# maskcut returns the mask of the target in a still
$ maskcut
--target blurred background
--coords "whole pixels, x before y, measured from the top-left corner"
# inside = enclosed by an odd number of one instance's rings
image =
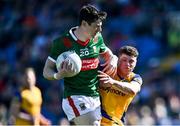
[[[16,74],[22,65],[31,65],[35,69],[37,77],[37,86],[41,89],[43,96],[43,100],[42,111],[43,115],[51,120],[54,125],[69,125],[61,107],[61,102],[63,90],[63,81],[48,81],[42,77],[43,66],[48,55],[52,40],[64,32],[77,25],[78,23],[78,13],[80,8],[87,3],[92,4],[101,10],[106,11],[108,14],[107,20],[103,23],[103,34],[105,42],[116,55],[121,46],[126,45],[131,45],[136,47],[140,53],[139,60],[135,71],[141,75],[144,81],[141,92],[136,97],[130,106],[126,115],[128,125],[180,125],[180,0],[92,0],[38,0],[0,0],[0,125],[6,125],[10,102],[14,93],[17,89],[18,86]]]

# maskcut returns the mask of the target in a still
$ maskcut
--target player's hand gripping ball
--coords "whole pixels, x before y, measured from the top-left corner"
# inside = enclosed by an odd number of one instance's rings
[[[73,71],[74,72],[69,72],[67,76],[65,77],[72,77],[76,75],[81,71],[82,63],[80,58],[76,53],[75,51],[68,51],[64,52],[58,56],[57,60],[56,61],[56,67],[58,71],[61,71],[61,63],[65,60],[69,60],[72,65]]]

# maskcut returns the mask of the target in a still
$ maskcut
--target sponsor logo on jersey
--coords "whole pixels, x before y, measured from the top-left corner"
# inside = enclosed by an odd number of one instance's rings
[[[122,96],[123,96],[127,95],[125,94],[119,90],[115,89],[111,87],[100,87],[100,89],[101,89],[107,93],[111,93]]]
[[[96,69],[97,68],[99,63],[99,59],[97,58],[92,58],[90,59],[82,59],[82,66],[81,71],[91,70],[92,69]]]

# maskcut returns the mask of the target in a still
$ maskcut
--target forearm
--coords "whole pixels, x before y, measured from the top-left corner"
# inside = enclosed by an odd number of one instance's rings
[[[16,110],[11,110],[10,108],[9,114],[9,118],[12,117],[17,118],[19,111],[19,110],[14,109]]]
[[[15,124],[15,121],[18,116],[20,105],[20,104],[18,101],[17,103],[15,99],[17,98],[13,98],[12,102],[11,103],[8,115],[8,124],[13,125]]]
[[[106,51],[100,54],[100,57],[104,59],[103,60],[107,61],[108,60],[112,58],[114,56],[111,50],[107,47]]]
[[[103,70],[101,70],[112,77],[115,76],[117,68],[118,57],[115,55],[114,56],[110,49],[106,48],[108,49],[103,53],[101,53],[101,60],[102,58],[104,63],[101,64],[102,68],[103,66]]]
[[[43,71],[43,75],[46,79],[51,80],[56,80],[54,76],[55,76],[56,72],[49,68],[45,68],[47,69]]]
[[[127,82],[122,82],[114,80],[114,81],[113,85],[123,92],[123,93],[131,95],[135,95],[138,91],[139,90],[138,87],[134,86],[134,85]]]
[[[40,115],[40,125],[48,126],[51,125],[51,121],[46,118],[41,114]]]
[[[11,125],[15,125],[15,122],[17,117],[17,113],[13,112],[15,111],[10,110],[8,114],[8,124]]]
[[[43,75],[46,79],[51,80],[56,80],[54,76],[56,74],[55,67],[55,63],[52,61],[48,59],[47,58],[43,71]]]

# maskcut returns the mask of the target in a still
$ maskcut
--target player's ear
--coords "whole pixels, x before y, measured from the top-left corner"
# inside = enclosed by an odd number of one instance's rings
[[[81,24],[83,25],[81,26],[86,26],[88,23],[87,22],[83,20]]]

